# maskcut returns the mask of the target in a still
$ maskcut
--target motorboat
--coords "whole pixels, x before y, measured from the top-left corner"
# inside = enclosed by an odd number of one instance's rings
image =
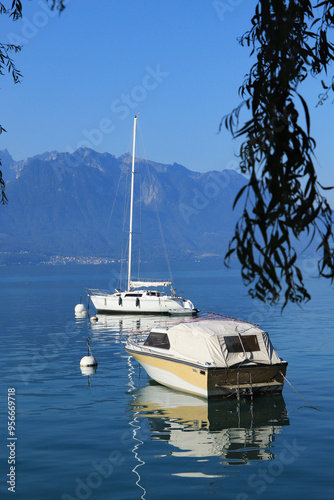
[[[181,322],[171,327],[157,327],[152,329],[144,340],[135,335],[129,337],[124,349],[136,359],[154,381],[171,388],[206,398],[217,397],[242,396],[262,394],[276,394],[282,392],[288,363],[280,358],[273,347],[268,334],[256,325],[238,320],[224,319],[211,320],[205,319]]]
[[[130,207],[129,230],[128,261],[127,278],[127,290],[106,291],[94,289],[89,289],[87,292],[89,299],[93,304],[98,313],[111,314],[155,314],[186,315],[196,315],[198,311],[190,300],[177,295],[174,288],[172,280],[159,280],[143,279],[133,280],[131,276],[132,252],[133,221],[135,160],[136,125],[137,117],[135,115],[133,129],[133,143],[131,177]],[[169,293],[165,291],[169,288]]]

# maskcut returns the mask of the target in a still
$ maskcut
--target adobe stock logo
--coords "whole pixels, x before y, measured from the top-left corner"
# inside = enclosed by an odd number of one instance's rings
[[[141,85],[134,86],[130,92],[126,94],[123,93],[120,98],[112,101],[111,105],[111,109],[114,113],[119,114],[119,119],[124,120],[129,116],[130,110],[135,109],[138,105],[138,104],[146,99],[149,92],[156,89],[169,75],[169,73],[161,70],[160,65],[156,65],[155,70],[149,66],[146,66],[146,73],[142,80]]]
[[[214,0],[212,4],[220,20],[223,21],[225,20],[225,15],[229,13],[233,12],[234,8],[239,5],[244,1],[242,0]]]
[[[7,38],[10,44],[21,45],[25,46],[40,33],[40,31],[46,27],[51,19],[59,16],[59,12],[56,8],[52,10],[48,4],[45,0],[39,0],[38,4],[40,9],[33,13],[30,19],[24,16],[17,22],[16,26],[20,28],[19,34],[14,32],[10,32],[7,34]],[[64,5],[67,6],[69,4],[70,0],[64,0]]]
[[[148,66],[144,67],[146,72],[140,84],[135,86],[128,92],[122,93],[120,97],[111,101],[110,108],[113,114],[116,114],[118,119],[125,120],[129,115],[131,111],[138,107],[139,103],[144,101],[148,97],[149,93],[158,88],[169,75],[169,73],[161,70],[159,63],[154,67]],[[116,130],[115,120],[108,116],[105,116],[100,119],[97,125],[89,130],[84,128],[81,132],[84,138],[77,143],[75,148],[68,145],[66,149],[72,156],[67,158],[67,162],[70,167],[74,167],[79,165],[83,159],[85,152],[82,148],[89,148],[94,149],[101,145],[106,135],[110,134]]]
[[[238,164],[235,160],[228,162],[226,167],[227,169],[220,172],[213,172],[207,180],[207,181],[201,189],[195,188],[192,189],[193,197],[190,204],[182,203],[179,204],[178,209],[187,225],[193,222],[192,217],[197,215],[210,204],[210,202],[222,194],[229,185],[232,179],[233,174],[232,169],[236,171]]]
[[[295,462],[299,457],[301,453],[307,449],[306,447],[298,445],[296,439],[293,439],[292,443],[285,440],[283,443],[283,448],[276,458],[267,465],[258,467],[255,473],[249,475],[247,482],[248,486],[258,495],[260,495],[266,491],[268,486],[276,481],[277,478],[282,475],[287,466],[288,466]],[[241,492],[236,496],[236,500],[249,500],[254,497],[244,492]]]

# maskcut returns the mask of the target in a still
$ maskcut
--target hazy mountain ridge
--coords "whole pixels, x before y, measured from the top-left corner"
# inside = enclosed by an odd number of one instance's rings
[[[125,154],[118,158],[108,153],[101,154],[85,147],[72,154],[53,151],[15,162],[7,151],[0,152],[3,163],[3,172],[9,204],[0,208],[0,253],[26,251],[30,254],[108,257],[119,259],[121,255],[123,226],[125,232],[128,228],[128,215],[124,216],[124,206],[128,206],[128,195],[130,187],[130,177],[131,155]],[[135,201],[134,232],[141,232],[141,259],[157,260],[164,257],[156,211],[157,206],[168,253],[171,259],[197,258],[206,254],[223,256],[232,233],[239,213],[232,211],[233,200],[245,181],[243,176],[232,170],[216,171],[201,173],[192,171],[179,164],[166,165],[150,161],[137,159],[135,169],[141,173],[135,177]],[[138,250],[139,236],[134,235],[134,252]],[[141,227],[138,219],[141,211]],[[124,239],[123,248],[127,245]]]

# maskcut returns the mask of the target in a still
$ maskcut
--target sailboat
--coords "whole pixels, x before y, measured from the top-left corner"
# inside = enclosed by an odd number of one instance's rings
[[[130,205],[129,235],[128,258],[127,281],[127,291],[115,290],[114,292],[108,291],[93,290],[93,289],[88,290],[88,296],[98,313],[137,314],[144,314],[196,315],[198,311],[190,300],[184,299],[176,294],[171,280],[140,280],[134,281],[131,277],[132,243],[133,227],[133,202],[134,192],[135,158],[136,128],[137,114],[134,119],[133,130],[133,142],[132,157],[131,180]],[[161,287],[164,289],[169,288],[170,292],[169,294],[164,291],[158,291]]]

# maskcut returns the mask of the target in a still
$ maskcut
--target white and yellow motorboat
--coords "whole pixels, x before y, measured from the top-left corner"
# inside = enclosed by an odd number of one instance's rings
[[[178,390],[207,398],[214,397],[221,397],[276,393],[282,392],[288,362],[282,360],[277,354],[272,345],[267,332],[252,324],[235,320],[200,320],[198,321],[183,322],[171,327],[161,327],[153,328],[145,340],[140,340],[130,336],[125,347],[126,351],[130,354],[140,363],[151,378],[161,384]]]

